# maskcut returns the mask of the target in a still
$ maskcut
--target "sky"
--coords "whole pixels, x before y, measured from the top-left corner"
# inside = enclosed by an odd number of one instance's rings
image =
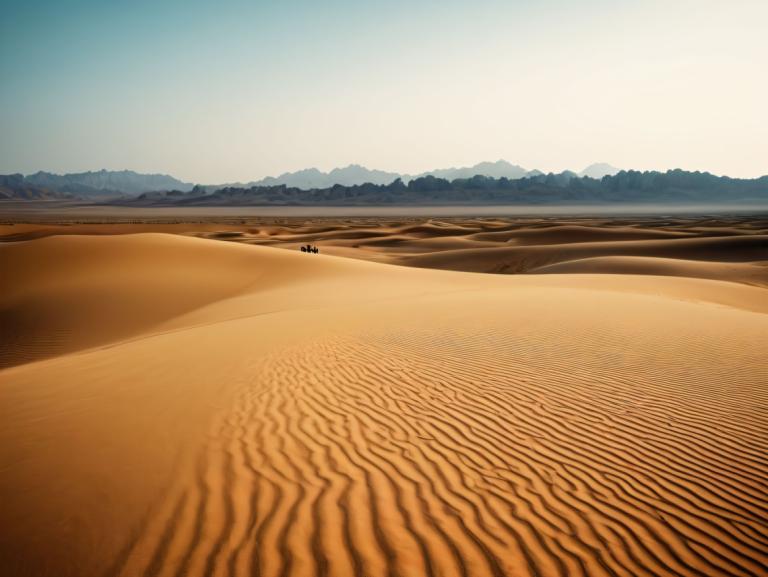
[[[0,173],[69,172],[102,169],[168,173],[186,181],[204,183],[242,182],[309,167],[327,170],[352,163],[408,174],[501,159],[542,171],[580,170],[593,161],[642,170],[680,168],[748,178],[768,173],[768,0],[474,0],[346,1],[284,0],[277,2],[234,0],[0,0]]]

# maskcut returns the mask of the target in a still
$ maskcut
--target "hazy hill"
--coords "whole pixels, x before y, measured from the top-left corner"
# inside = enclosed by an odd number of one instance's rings
[[[73,173],[60,175],[42,171],[24,177],[24,185],[42,188],[61,193],[67,193],[80,196],[127,195],[135,195],[150,191],[163,190],[180,190],[187,191],[192,189],[193,184],[185,183],[169,175],[157,174],[143,174],[128,170],[118,171],[99,170],[80,173]]]
[[[55,200],[71,198],[71,195],[26,183],[23,174],[13,174],[9,175],[0,175],[0,200]]]
[[[408,179],[409,180],[426,176],[432,176],[452,180],[460,178],[470,178],[476,175],[498,178],[505,177],[511,179],[517,179],[528,175],[530,171],[517,165],[514,165],[504,160],[499,160],[495,162],[482,162],[470,167],[439,169],[423,173]]]
[[[251,183],[247,186],[266,186],[283,185],[305,189],[329,187],[338,184],[346,186],[351,186],[368,182],[376,184],[388,184],[397,178],[402,178],[400,174],[366,168],[360,165],[353,164],[346,167],[334,169],[327,173],[314,168],[305,169],[295,172],[284,173],[277,177],[268,177]]]
[[[277,177],[269,177],[247,184],[243,187],[283,185],[302,189],[325,188],[336,185],[353,186],[368,183],[380,185],[388,184],[398,178],[402,179],[406,183],[414,179],[429,175],[450,180],[458,178],[467,178],[477,175],[495,177],[520,178],[529,174],[526,169],[503,160],[495,162],[482,162],[476,165],[469,167],[438,169],[416,175],[410,175],[371,169],[355,164],[340,168],[336,168],[327,173],[314,168],[284,173]]]
[[[578,176],[587,176],[593,178],[600,179],[605,176],[613,176],[621,170],[607,163],[596,163],[590,165],[580,172]]]

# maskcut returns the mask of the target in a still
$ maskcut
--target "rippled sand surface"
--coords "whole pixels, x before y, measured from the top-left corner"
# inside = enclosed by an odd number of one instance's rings
[[[0,565],[11,575],[220,576],[762,575],[768,561],[768,299],[759,283],[668,275],[569,272],[517,275],[491,275],[398,266],[299,251],[162,234],[120,236],[54,236],[0,245],[0,268],[15,271],[2,293],[4,369],[0,370]]]

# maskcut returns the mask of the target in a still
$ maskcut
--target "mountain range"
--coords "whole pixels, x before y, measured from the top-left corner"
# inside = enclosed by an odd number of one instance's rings
[[[0,175],[0,198],[29,199],[45,200],[83,197],[97,199],[104,199],[125,196],[135,196],[147,192],[161,190],[175,190],[190,191],[194,186],[167,175],[159,174],[143,174],[128,170],[116,171],[109,171],[103,170],[59,175],[42,171],[26,176],[20,174]]]
[[[441,169],[415,176],[372,170],[355,164],[325,173],[312,168],[242,185],[193,185],[163,174],[142,174],[131,171],[102,171],[57,175],[42,171],[26,177],[20,174],[0,175],[0,200],[86,200],[100,202],[149,206],[331,205],[444,204],[540,204],[643,202],[710,203],[717,204],[756,201],[760,203],[768,201],[768,176],[755,179],[739,179],[677,169],[665,172],[618,171],[608,164],[594,164],[577,173],[571,171],[543,174],[501,160],[460,168]]]
[[[279,185],[223,188],[211,193],[198,186],[187,194],[179,191],[146,193],[120,204],[148,206],[368,206],[407,205],[556,205],[633,203],[662,205],[666,203],[687,204],[733,205],[750,203],[768,204],[768,176],[755,179],[739,179],[717,176],[704,172],[691,172],[677,169],[664,172],[650,171],[623,171],[597,179],[567,171],[559,174],[535,174],[516,179],[504,177],[497,178],[478,175],[450,180],[429,175],[412,179],[407,184],[399,177],[389,184],[335,185],[330,187],[307,189]]]
[[[360,165],[354,164],[341,168],[336,168],[327,173],[314,168],[284,173],[276,177],[269,177],[243,184],[212,186],[207,187],[210,191],[233,186],[248,188],[256,186],[270,186],[283,185],[302,189],[327,188],[335,185],[352,186],[368,183],[380,185],[388,184],[399,178],[405,183],[424,176],[432,176],[449,180],[461,178],[469,178],[476,175],[498,178],[518,179],[527,176],[535,176],[543,173],[537,170],[529,170],[504,160],[493,162],[482,162],[472,166],[438,169],[413,175],[369,169]],[[616,173],[620,170],[605,163],[591,165],[575,175],[597,178]]]
[[[62,192],[58,192],[44,187],[39,187],[27,182],[22,174],[12,174],[8,175],[0,175],[0,200],[51,200],[74,199],[73,195]]]
[[[112,200],[123,197],[135,197],[141,194],[172,191],[191,194],[198,196],[202,192],[211,193],[226,188],[243,188],[283,186],[306,190],[329,188],[335,186],[359,186],[364,184],[387,185],[398,179],[406,183],[428,176],[450,181],[479,175],[484,177],[515,179],[543,175],[539,170],[529,170],[502,160],[494,162],[484,162],[466,167],[439,169],[415,175],[410,175],[371,169],[355,164],[325,172],[312,168],[282,174],[276,177],[267,177],[257,181],[223,185],[194,185],[164,174],[143,174],[128,170],[116,171],[101,170],[59,175],[42,171],[26,176],[20,174],[0,175],[0,199],[33,200],[77,199]],[[562,173],[570,177],[585,176],[599,178],[617,173],[618,169],[603,163],[591,165],[578,174],[570,171]]]

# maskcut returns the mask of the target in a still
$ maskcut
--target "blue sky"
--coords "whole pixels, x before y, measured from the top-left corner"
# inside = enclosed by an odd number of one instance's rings
[[[501,158],[540,170],[578,169],[597,160],[642,169],[688,168],[738,176],[768,174],[768,77],[767,2],[760,0],[592,0],[393,2],[99,1],[0,1],[0,172],[73,171],[103,168],[169,173],[194,182],[241,181],[311,166],[327,169],[352,163],[407,173]]]

